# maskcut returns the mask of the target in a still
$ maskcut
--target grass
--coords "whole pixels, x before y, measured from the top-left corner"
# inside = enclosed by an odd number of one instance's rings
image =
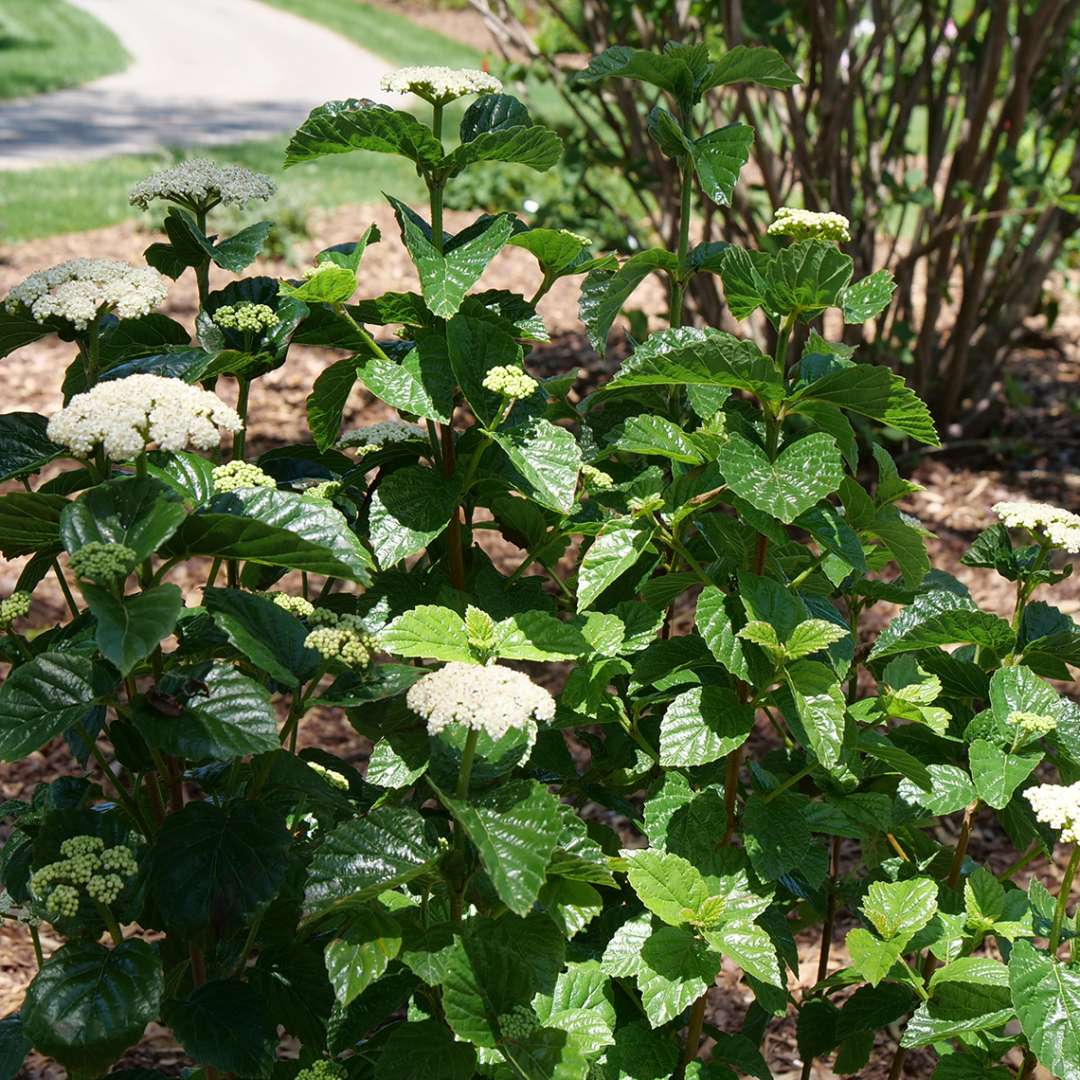
[[[29,95],[81,84],[125,68],[131,59],[115,35],[94,17],[62,0],[0,0],[0,99]]]

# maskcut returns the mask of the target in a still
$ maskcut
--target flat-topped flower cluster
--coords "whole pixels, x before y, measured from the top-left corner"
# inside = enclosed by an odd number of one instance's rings
[[[1080,515],[1044,503],[1020,501],[1003,501],[994,505],[993,511],[1007,528],[1024,528],[1052,546],[1073,554],[1080,553]]]
[[[486,72],[475,69],[458,69],[442,66],[414,66],[399,69],[383,77],[380,84],[384,91],[402,94],[412,93],[434,104],[441,104],[471,94],[497,93],[502,87],[500,80]]]
[[[242,206],[253,200],[267,200],[276,192],[276,184],[267,176],[237,165],[224,165],[207,158],[191,158],[173,167],[158,171],[141,180],[130,189],[129,202],[145,210],[153,200],[162,199],[186,206],[205,206],[218,204]]]

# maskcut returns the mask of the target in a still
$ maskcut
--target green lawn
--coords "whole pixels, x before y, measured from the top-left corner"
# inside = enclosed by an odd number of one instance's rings
[[[90,15],[62,0],[0,0],[0,99],[28,95],[80,84],[122,69],[130,62],[130,58],[113,32]]]

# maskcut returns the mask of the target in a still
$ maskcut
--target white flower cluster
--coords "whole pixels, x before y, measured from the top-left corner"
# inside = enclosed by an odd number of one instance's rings
[[[326,767],[312,760],[307,760],[306,764],[315,772],[330,786],[339,790],[347,791],[349,788],[349,783],[346,777],[337,771]]]
[[[31,593],[23,591],[16,591],[0,602],[0,627],[6,627],[16,620],[28,614],[31,608]]]
[[[278,325],[280,320],[275,311],[267,305],[250,302],[242,302],[235,305],[224,305],[215,310],[211,320],[219,327],[245,333],[259,333]]]
[[[30,881],[31,892],[45,902],[47,910],[53,915],[71,918],[78,913],[81,888],[91,900],[110,905],[117,899],[125,886],[125,882],[137,873],[138,866],[133,852],[124,844],[106,848],[103,839],[94,836],[82,835],[64,840],[60,847],[61,860],[42,867],[33,874]]]
[[[423,677],[408,690],[405,700],[410,709],[426,721],[429,732],[435,735],[454,723],[485,732],[496,740],[514,728],[526,728],[531,720],[548,721],[554,716],[555,702],[547,690],[535,684],[523,673],[496,664],[476,665],[454,661]]]
[[[192,158],[173,167],[153,173],[132,187],[129,194],[130,203],[146,210],[154,199],[163,199],[186,206],[207,208],[217,204],[241,206],[252,200],[268,200],[276,191],[275,183],[267,176],[235,165],[223,165],[206,158]]]
[[[241,489],[257,487],[276,488],[276,481],[255,464],[239,460],[234,460],[222,465],[214,467],[212,471],[212,478],[215,490],[219,492],[229,492]]]
[[[294,596],[282,592],[268,591],[261,594],[264,598],[271,600],[277,606],[296,617],[303,618],[311,616],[315,609],[313,603],[301,596]]]
[[[613,478],[606,472],[594,466],[587,464],[582,464],[580,471],[580,477],[585,487],[595,490],[608,490],[612,488],[614,483]]]
[[[1050,784],[1043,784],[1030,788],[1024,793],[1032,807],[1037,819],[1055,830],[1060,830],[1062,843],[1080,843],[1080,781],[1067,786]]]
[[[154,310],[167,297],[166,279],[153,268],[133,266],[120,260],[82,257],[74,259],[32,274],[10,291],[4,303],[9,314],[23,307],[40,324],[54,317],[70,322],[76,330],[84,330],[102,311],[113,311],[121,319],[143,316]]]
[[[153,442],[165,451],[179,451],[190,445],[204,450],[219,444],[219,427],[232,434],[240,431],[243,425],[239,415],[212,393],[177,379],[147,374],[135,374],[122,379],[99,383],[86,393],[76,395],[65,408],[51,418],[47,430],[48,438],[80,456],[89,455],[98,444],[103,444],[106,455],[115,459],[131,458]]]
[[[472,94],[497,93],[502,87],[501,81],[486,72],[474,69],[458,69],[442,66],[415,66],[400,69],[383,77],[380,85],[384,91],[402,94],[414,93],[432,104],[442,104],[458,98]]]
[[[1016,501],[1004,501],[994,505],[992,510],[1007,528],[1023,528],[1043,538],[1053,546],[1073,554],[1080,554],[1080,515],[1043,503]]]
[[[482,381],[483,388],[512,400],[521,400],[530,397],[540,384],[520,368],[509,365],[503,365],[490,368]]]
[[[338,443],[339,448],[353,448],[369,452],[382,446],[426,438],[424,432],[418,425],[398,420],[387,420],[349,431],[343,434]]]
[[[816,212],[790,207],[781,207],[775,213],[773,222],[768,226],[767,233],[771,236],[789,236],[797,240],[815,238],[843,243],[850,240],[850,222],[845,216],[834,212]]]

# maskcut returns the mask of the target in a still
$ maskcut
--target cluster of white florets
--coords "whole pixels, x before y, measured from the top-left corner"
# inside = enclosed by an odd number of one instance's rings
[[[1080,781],[1069,785],[1042,784],[1031,788],[1024,793],[1032,807],[1037,819],[1053,829],[1061,831],[1061,840],[1065,843],[1080,843]]]
[[[307,760],[306,764],[324,780],[328,785],[339,790],[347,791],[349,788],[349,783],[346,777],[337,771],[326,767],[312,760]]]
[[[425,438],[425,433],[418,425],[399,420],[387,420],[349,431],[343,434],[338,443],[338,447],[358,449],[362,452],[374,450],[382,446],[412,441]]]
[[[817,212],[789,207],[781,207],[775,213],[773,221],[766,230],[769,236],[788,236],[798,240],[813,238],[844,243],[850,241],[850,222],[845,216],[834,212]]]
[[[30,879],[30,891],[45,903],[47,909],[52,915],[69,918],[77,915],[82,890],[91,899],[109,906],[118,898],[128,880],[136,874],[138,868],[134,854],[128,846],[120,845],[107,848],[100,837],[82,835],[68,838],[60,846],[61,859],[37,870]]]
[[[282,592],[268,591],[261,594],[267,599],[271,600],[276,606],[297,617],[304,618],[311,616],[315,610],[314,605],[308,600],[301,596],[295,596]]]
[[[1022,528],[1042,538],[1052,546],[1073,554],[1080,553],[1080,516],[1049,504],[1019,501],[1007,501],[994,504],[993,511],[1007,528]]]
[[[30,592],[16,591],[0,602],[0,627],[6,627],[16,620],[27,615],[31,608],[32,599]]]
[[[522,400],[531,396],[540,384],[520,368],[508,365],[490,368],[482,381],[483,388],[512,400]]]
[[[190,207],[207,207],[218,204],[241,206],[252,200],[267,200],[276,192],[276,186],[268,176],[234,165],[223,165],[206,158],[192,158],[175,166],[154,173],[140,181],[129,190],[130,204],[146,209],[152,200],[162,199]]]
[[[221,328],[244,333],[258,334],[278,325],[280,320],[275,311],[268,305],[254,302],[241,302],[234,305],[223,305],[215,310],[212,316],[212,321]]]
[[[121,319],[140,317],[153,311],[167,297],[166,279],[153,268],[133,266],[119,260],[83,257],[71,260],[31,275],[11,290],[5,300],[6,310],[11,314],[23,308],[40,324],[54,317],[70,323],[77,330],[84,330],[101,312],[112,311]]]
[[[376,648],[376,641],[366,630],[360,617],[352,614],[340,614],[325,608],[315,608],[308,617],[309,623],[315,627],[306,637],[304,645],[316,651],[326,660],[337,661],[350,668],[359,669],[367,667]]]
[[[413,93],[433,104],[442,104],[467,95],[495,93],[501,90],[502,82],[487,72],[475,69],[458,69],[442,66],[414,66],[400,69],[383,77],[380,85],[384,91],[403,94]]]
[[[190,446],[206,449],[219,445],[219,427],[232,434],[243,428],[239,415],[212,393],[177,379],[148,374],[134,374],[121,379],[99,383],[90,390],[74,397],[65,408],[51,418],[47,430],[48,438],[80,456],[88,456],[100,443],[108,456],[115,459],[131,458],[151,444],[157,444],[162,450],[178,451]]]
[[[123,544],[98,541],[89,541],[70,555],[69,564],[73,574],[77,577],[105,584],[110,584],[127,576],[138,562],[138,555],[134,550]]]
[[[527,728],[531,720],[548,721],[554,716],[555,703],[548,691],[534,683],[523,673],[495,664],[477,665],[454,661],[421,678],[407,691],[406,700],[410,709],[426,721],[429,732],[437,734],[453,723],[482,731],[497,739],[512,729]]]
[[[219,492],[229,492],[242,489],[259,487],[276,488],[276,481],[255,464],[239,460],[235,460],[212,469],[212,478],[215,490]]]
[[[606,472],[594,466],[587,464],[583,464],[580,469],[580,476],[584,487],[596,490],[610,490],[614,484],[613,478]]]

